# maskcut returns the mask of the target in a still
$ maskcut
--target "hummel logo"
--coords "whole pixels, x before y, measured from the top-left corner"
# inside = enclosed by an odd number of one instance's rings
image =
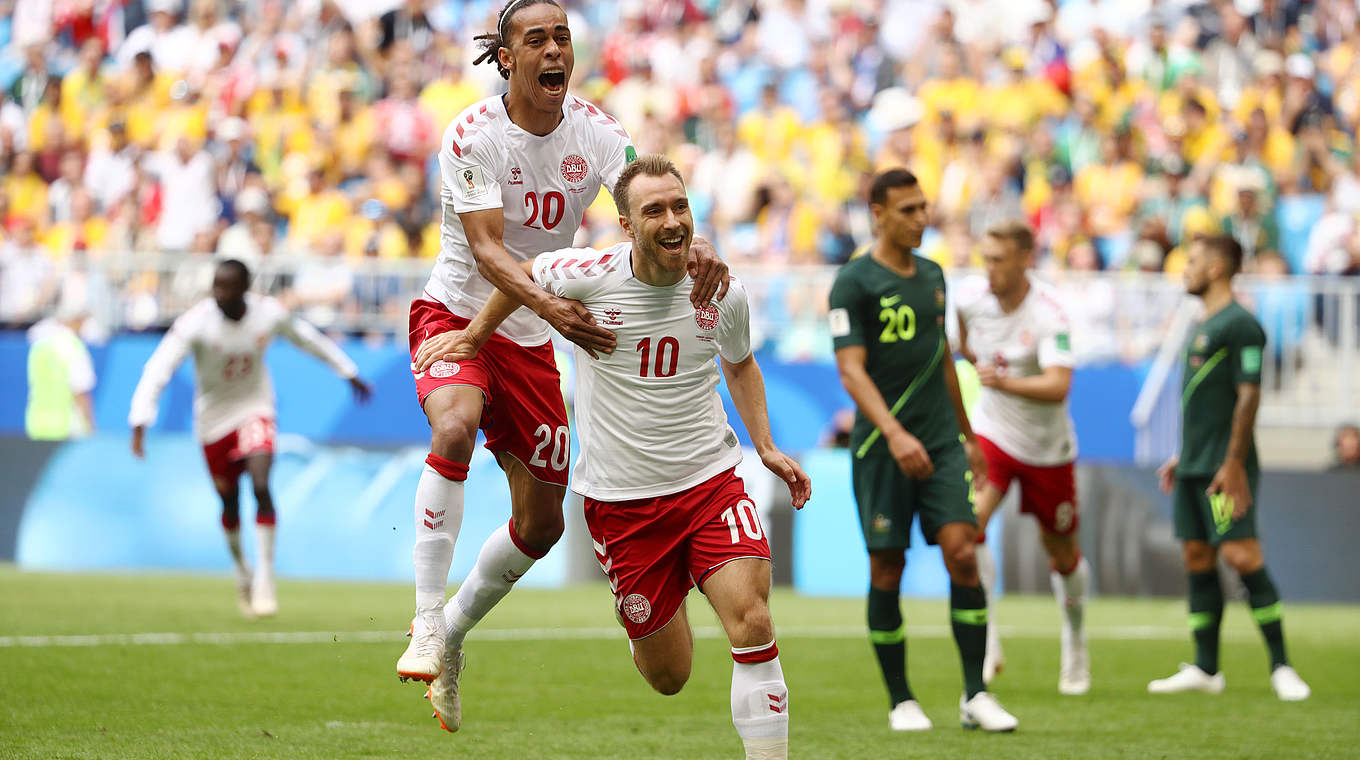
[[[880,298],[880,305],[883,307],[890,307],[895,305],[900,301],[901,295],[892,295],[894,296]]]
[[[512,584],[516,582],[523,577],[524,573],[517,573],[508,570],[502,574],[502,579],[506,581],[507,583]]]

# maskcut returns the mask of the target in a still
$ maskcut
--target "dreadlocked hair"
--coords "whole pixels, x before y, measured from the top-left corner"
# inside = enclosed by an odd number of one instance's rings
[[[502,78],[508,80],[511,72],[502,65],[498,56],[499,48],[508,47],[506,38],[509,21],[516,11],[538,4],[550,4],[560,8],[561,7],[556,0],[509,0],[498,16],[496,32],[474,36],[474,40],[481,49],[481,54],[473,61],[473,65],[479,65],[485,62],[494,62]]]

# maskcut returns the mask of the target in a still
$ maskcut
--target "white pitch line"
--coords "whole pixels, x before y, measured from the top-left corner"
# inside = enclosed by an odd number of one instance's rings
[[[0,648],[52,648],[106,646],[221,645],[259,644],[382,643],[400,642],[406,638],[400,631],[235,632],[201,632],[197,633],[157,632],[125,634],[48,635],[0,636]],[[622,628],[608,627],[478,629],[469,634],[474,641],[623,640]],[[1097,640],[1135,640],[1180,641],[1187,637],[1187,631],[1177,626],[1093,626],[1088,628],[1089,638]],[[785,626],[776,628],[780,639],[857,639],[867,636],[862,626]],[[1001,625],[1001,635],[1011,638],[1042,639],[1056,637],[1057,627]],[[931,639],[947,638],[952,635],[951,626],[922,625],[907,627],[908,637]],[[726,634],[717,626],[694,627],[695,638],[720,640]],[[1224,631],[1225,637],[1232,640],[1252,638],[1249,631]]]

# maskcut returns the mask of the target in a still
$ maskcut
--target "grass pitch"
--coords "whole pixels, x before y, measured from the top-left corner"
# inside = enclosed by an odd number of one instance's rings
[[[393,671],[409,616],[411,590],[403,586],[282,582],[279,617],[254,623],[237,617],[230,580],[216,577],[29,574],[0,567],[0,758],[61,758],[741,758],[727,708],[731,660],[702,596],[690,596],[691,618],[699,629],[693,676],[681,695],[666,698],[651,692],[633,668],[604,586],[552,591],[517,590],[493,612],[468,642],[464,729],[454,736],[439,730],[415,685],[398,683]],[[1307,703],[1282,704],[1269,691],[1265,651],[1242,603],[1227,612],[1223,651],[1228,688],[1224,695],[1148,696],[1146,681],[1167,675],[1191,655],[1182,600],[1096,600],[1089,611],[1094,688],[1085,698],[1056,694],[1058,614],[1050,598],[1010,596],[999,603],[1009,665],[993,689],[1022,723],[1013,736],[962,731],[956,720],[961,675],[943,601],[906,601],[911,685],[937,728],[925,734],[894,734],[886,727],[887,699],[863,630],[863,600],[809,599],[778,591],[772,602],[791,699],[791,755],[796,758],[1296,758],[1355,758],[1360,751],[1360,607],[1287,605],[1285,623],[1292,659],[1315,693]]]

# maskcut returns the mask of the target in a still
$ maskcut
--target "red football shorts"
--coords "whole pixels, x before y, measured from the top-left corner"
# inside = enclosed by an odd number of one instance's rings
[[[1021,491],[1021,512],[1034,515],[1043,527],[1052,533],[1065,535],[1075,532],[1078,526],[1078,516],[1073,462],[1052,466],[1038,466],[1022,463],[1005,452],[988,439],[979,435],[977,439],[987,463],[988,481],[1004,494],[1013,480],[1019,480]]]
[[[772,557],[756,508],[733,468],[681,493],[619,502],[604,502],[586,497],[584,514],[597,556],[615,595],[617,613],[631,640],[642,639],[662,629],[679,611],[691,587],[702,584],[708,575],[733,559]]]
[[[235,482],[245,471],[244,460],[250,456],[274,453],[277,430],[274,419],[266,417],[257,417],[248,421],[235,431],[212,443],[206,444],[203,448],[209,471],[214,480],[224,480]]]
[[[428,395],[442,386],[461,385],[478,388],[485,399],[479,426],[486,436],[486,448],[493,452],[507,452],[520,461],[537,480],[565,486],[568,480],[570,445],[567,416],[552,346],[550,342],[534,347],[523,347],[496,333],[491,337],[472,360],[458,362],[437,361],[415,379],[419,402],[423,406]],[[409,325],[410,352],[413,360],[422,342],[430,335],[465,328],[471,320],[453,315],[442,303],[418,298],[411,305]]]

